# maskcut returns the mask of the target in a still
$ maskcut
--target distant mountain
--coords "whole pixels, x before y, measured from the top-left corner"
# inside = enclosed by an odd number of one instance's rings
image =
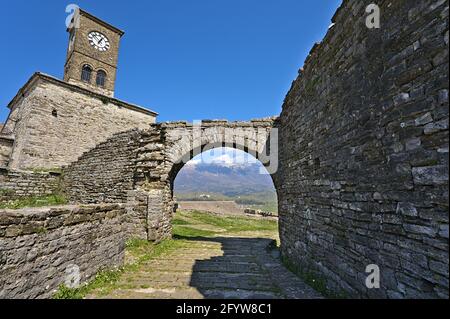
[[[179,173],[175,181],[175,193],[189,193],[198,192],[222,194],[228,196],[235,196],[266,192],[274,192],[274,188],[271,176],[266,174],[260,174],[261,163],[248,163],[244,164],[228,165],[213,163],[199,163],[195,164],[187,164]]]

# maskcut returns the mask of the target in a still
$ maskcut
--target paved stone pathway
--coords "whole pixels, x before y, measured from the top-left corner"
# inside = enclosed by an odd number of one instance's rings
[[[138,272],[124,273],[120,279],[119,288],[100,298],[166,298],[189,299],[209,298],[226,299],[230,298],[249,299],[282,298],[322,298],[318,293],[289,271],[282,265],[275,251],[266,250],[273,240],[265,238],[224,237],[190,239],[181,247],[144,263]]]

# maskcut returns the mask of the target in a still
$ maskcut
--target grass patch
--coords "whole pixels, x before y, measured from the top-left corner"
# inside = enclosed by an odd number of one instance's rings
[[[174,238],[193,237],[213,237],[216,233],[216,232],[208,230],[199,229],[194,227],[179,225],[174,225],[173,228],[173,234]]]
[[[77,288],[69,288],[62,284],[52,298],[57,299],[83,299],[90,293],[94,292],[99,295],[106,295],[115,289],[119,288],[122,286],[119,281],[123,273],[137,272],[141,265],[147,261],[151,260],[182,246],[184,241],[178,240],[165,240],[157,244],[139,239],[132,239],[126,242],[126,250],[134,257],[135,262],[113,270],[105,270],[101,271],[88,283]]]
[[[185,217],[192,221],[196,223],[209,225],[221,228],[226,230],[226,232],[234,233],[250,231],[278,231],[278,225],[277,221],[273,220],[258,219],[252,218],[243,217],[227,216],[220,216],[213,214],[206,213],[195,211],[191,212],[183,212],[177,213],[176,219],[180,219],[180,217]]]
[[[0,203],[0,209],[18,209],[28,207],[41,207],[67,204],[67,199],[62,195],[58,195],[53,195],[34,197],[28,197],[15,200],[5,201]]]
[[[44,227],[39,227],[36,232],[38,234],[44,234],[48,232],[48,229]]]
[[[191,224],[187,221],[183,219],[177,218],[175,217],[172,222],[173,227],[174,226],[181,225],[188,225]]]
[[[32,171],[34,173],[49,173],[62,174],[62,169],[60,168],[28,168],[28,170]]]
[[[13,190],[9,189],[0,189],[0,195],[2,196],[6,196],[11,195],[15,192]]]
[[[144,262],[156,258],[173,250],[182,246],[183,242],[170,239],[166,239],[157,244],[143,240],[138,245],[127,248],[130,253],[138,257],[137,262],[130,266],[138,266]]]
[[[124,267],[116,270],[108,270],[102,271],[97,274],[94,279],[87,284],[82,286],[78,288],[69,288],[64,285],[61,285],[58,290],[53,297],[53,299],[83,299],[89,292],[102,287],[114,285],[119,279],[121,274],[124,270]]]
[[[317,275],[311,271],[307,271],[298,266],[293,263],[287,258],[282,256],[281,260],[285,267],[295,274],[310,286],[325,297],[331,299],[346,299],[347,295],[343,292],[335,292],[328,289],[325,278]]]

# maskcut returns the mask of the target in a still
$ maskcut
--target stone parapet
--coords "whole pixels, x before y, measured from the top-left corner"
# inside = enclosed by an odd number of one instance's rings
[[[50,298],[61,284],[72,286],[84,283],[89,280],[101,269],[116,267],[122,265],[124,256],[125,242],[125,234],[123,230],[123,224],[125,209],[123,205],[115,204],[104,204],[100,205],[76,206],[66,206],[43,208],[31,208],[19,210],[0,210],[0,298]]]

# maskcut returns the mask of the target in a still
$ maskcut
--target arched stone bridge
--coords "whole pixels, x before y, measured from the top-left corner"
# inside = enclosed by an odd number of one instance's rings
[[[278,165],[278,131],[276,127],[276,117],[242,122],[230,122],[222,120],[210,120],[192,123],[182,122],[170,122],[154,124],[147,130],[134,130],[118,134],[90,151],[82,155],[80,159],[65,169],[64,180],[65,188],[71,201],[77,203],[124,202],[128,204],[129,213],[127,222],[129,226],[129,236],[137,237],[158,241],[171,235],[171,220],[174,209],[173,192],[173,183],[179,171],[189,160],[205,151],[220,147],[228,147],[245,151],[261,161],[273,178],[275,184]]]

